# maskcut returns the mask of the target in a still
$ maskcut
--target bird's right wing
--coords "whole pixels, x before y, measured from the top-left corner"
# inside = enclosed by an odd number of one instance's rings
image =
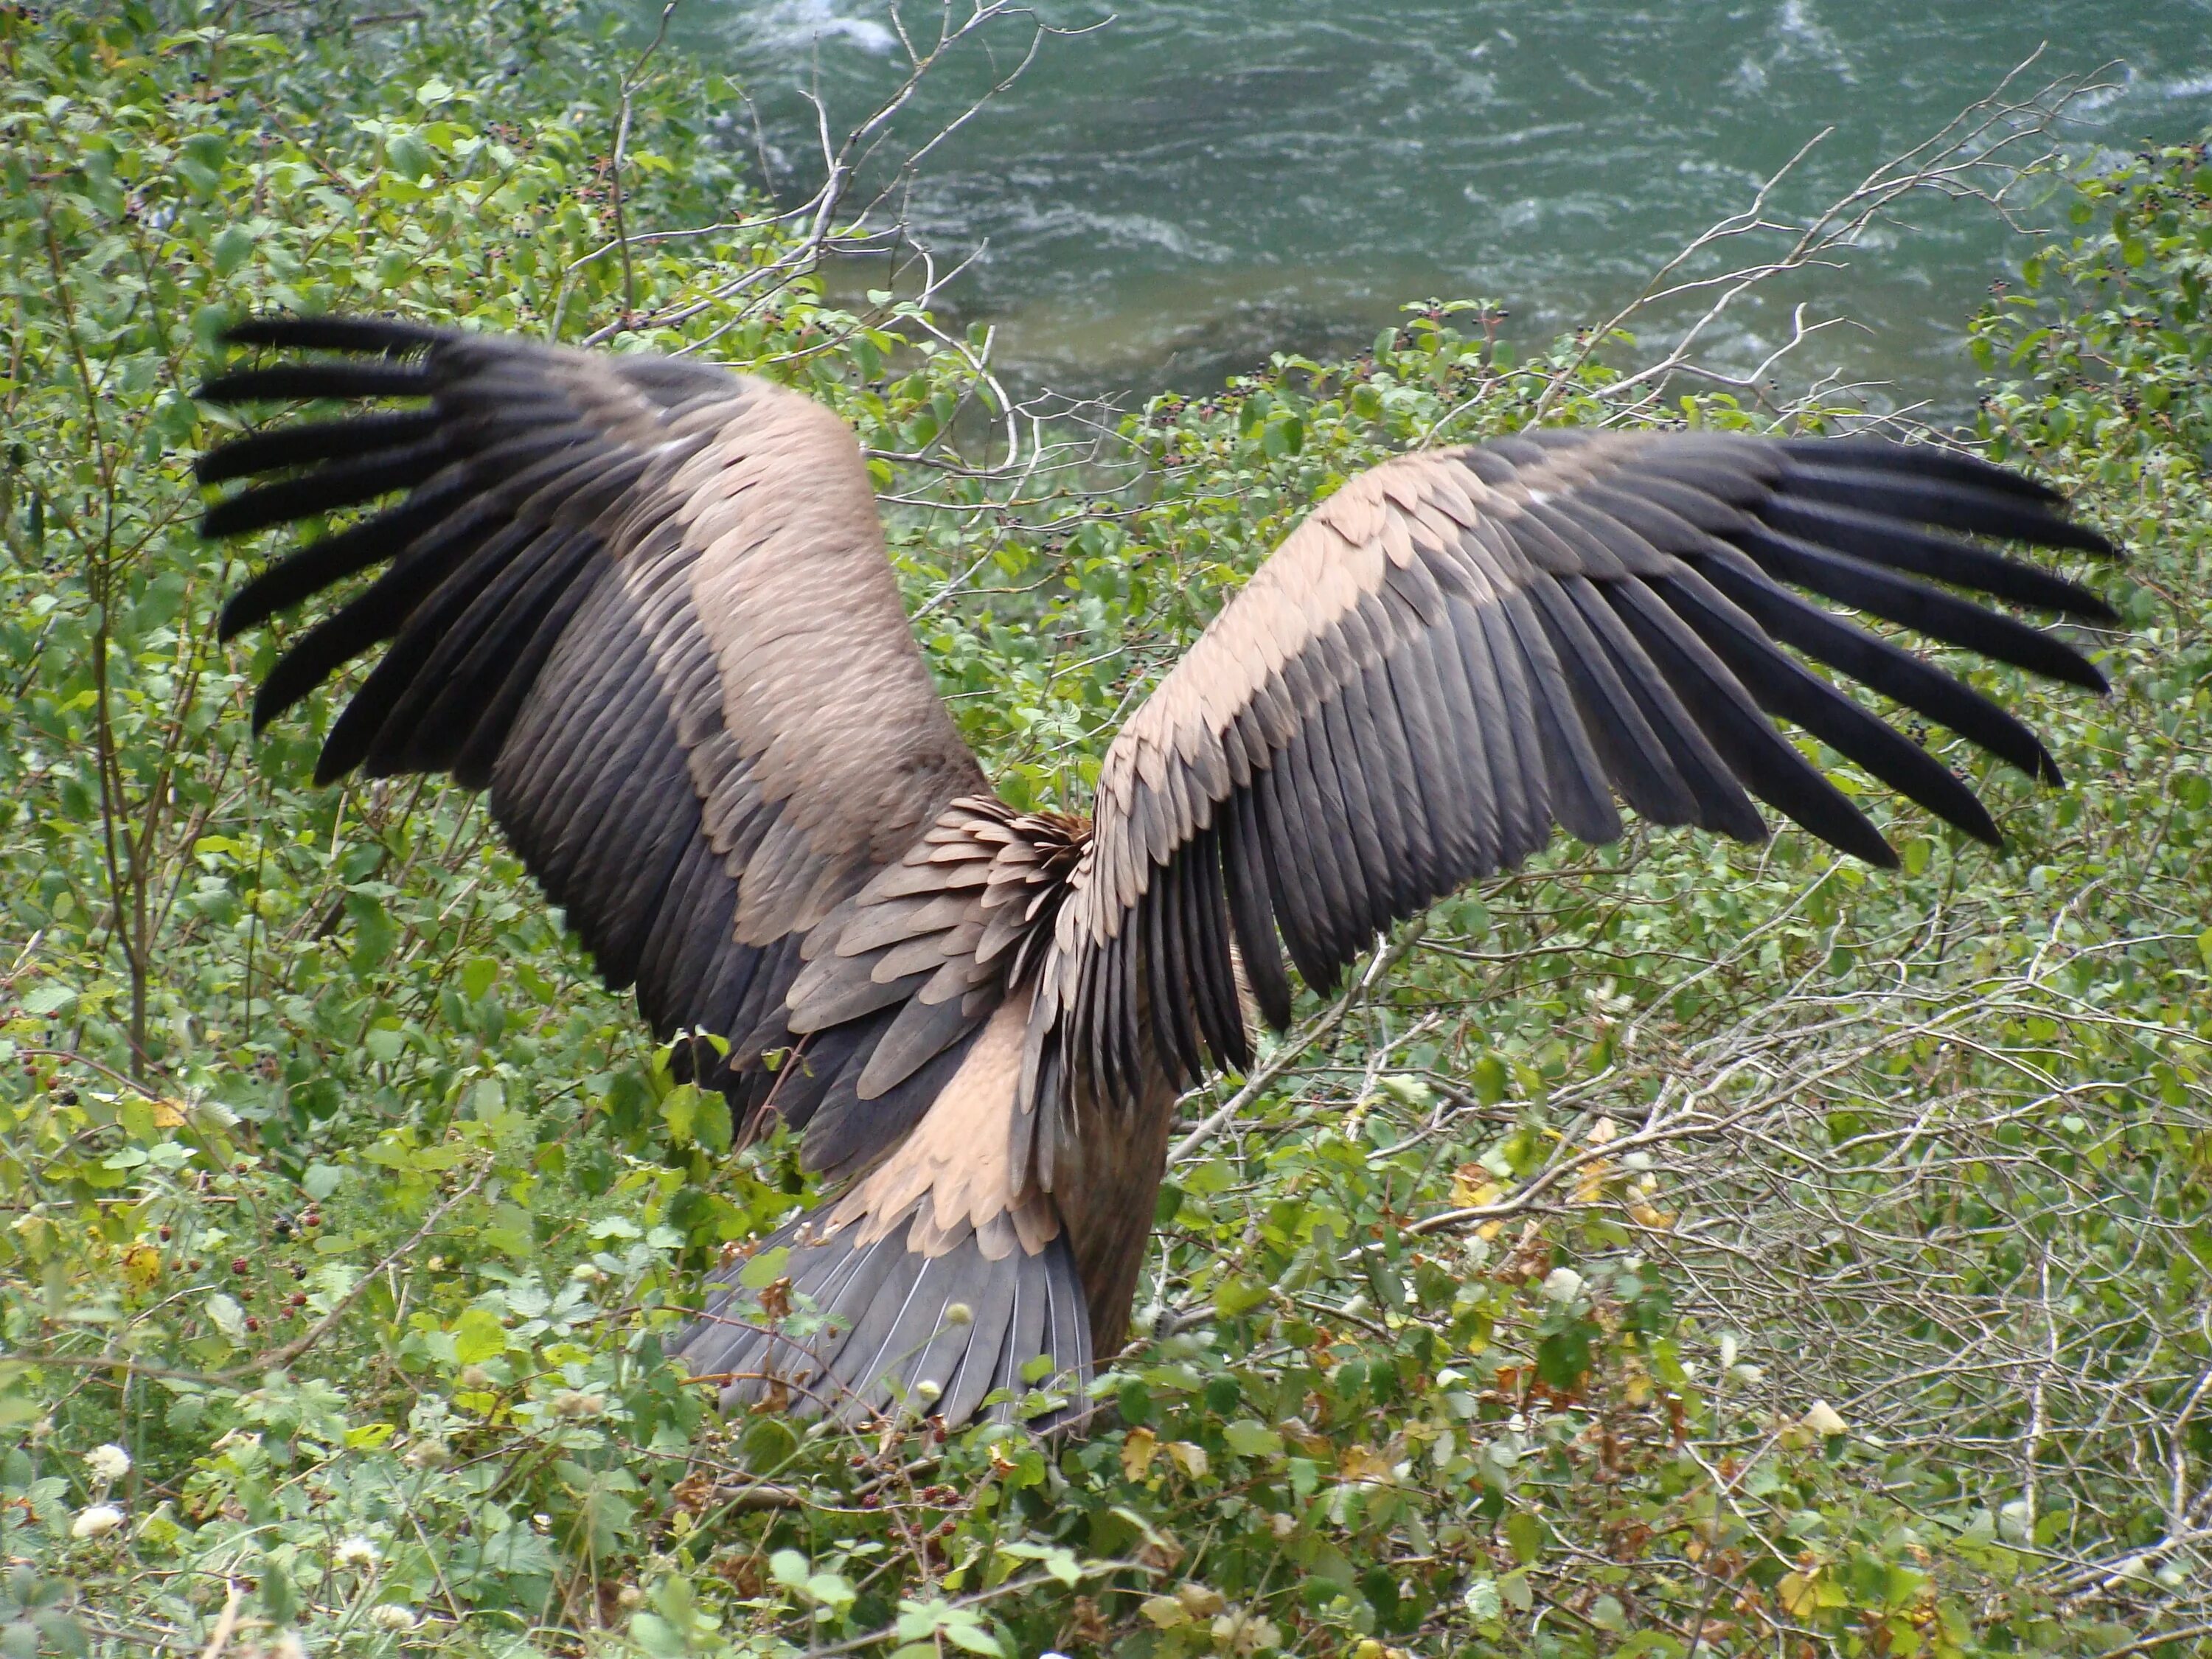
[[[1031,1171],[1047,1190],[1073,1127],[1068,1102],[1122,1103],[1249,1060],[1239,980],[1279,1029],[1291,1009],[1276,938],[1309,984],[1323,990],[1377,933],[1471,879],[1516,866],[1560,827],[1595,843],[1620,834],[1615,795],[1658,823],[1698,825],[1748,841],[1765,834],[1754,795],[1844,850],[1879,865],[1895,861],[1881,835],[1767,717],[1784,717],[1966,833],[1994,843],[1998,831],[1972,790],[1942,763],[1798,659],[1804,656],[1947,726],[2038,778],[2058,781],[2050,753],[2024,725],[1967,684],[1795,590],[2041,673],[2101,690],[2100,672],[2069,643],[1951,592],[1959,588],[2099,622],[2113,613],[2087,590],[1949,532],[2110,554],[2104,538],[2066,520],[2050,490],[1941,448],[1855,441],[1766,441],[1738,434],[1554,431],[1394,459],[1348,483],[1275,551],[1119,733],[1102,765],[1093,841],[1064,906],[1030,1023],[1023,1098],[1038,1104]]]
[[[787,1008],[811,930],[917,842],[952,799],[984,791],[981,773],[938,696],[902,609],[858,443],[831,410],[769,382],[664,357],[604,356],[370,319],[264,318],[233,330],[232,341],[318,354],[220,376],[201,395],[217,404],[331,399],[397,406],[253,431],[204,458],[203,479],[270,478],[212,506],[205,532],[228,537],[395,497],[383,509],[276,560],[231,599],[222,622],[227,637],[336,586],[341,600],[293,637],[258,691],[257,730],[358,656],[382,651],[327,733],[316,777],[440,771],[489,793],[492,813],[616,989],[631,984],[657,1035],[703,1030],[737,1044],[703,1079],[806,1122],[817,1162],[867,1164],[903,1137],[996,1003],[995,984],[939,983],[965,911],[902,915],[846,974],[821,975],[830,1002]],[[772,1073],[762,1056],[789,1041],[801,1045],[793,1064]],[[893,946],[899,971],[869,976]]]

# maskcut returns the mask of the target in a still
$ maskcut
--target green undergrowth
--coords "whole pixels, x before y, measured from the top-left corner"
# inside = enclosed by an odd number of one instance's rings
[[[1978,437],[2069,491],[2131,561],[2082,573],[2124,612],[2125,631],[2086,636],[2116,687],[2107,700],[1972,669],[2045,734],[2071,787],[2039,792],[1933,732],[1920,735],[1983,783],[2010,843],[1981,849],[1842,775],[1901,849],[1898,872],[1842,863],[1793,831],[1756,848],[1639,830],[1612,849],[1570,847],[1442,906],[1260,1062],[1186,1103],[1188,1125],[1239,1110],[1178,1156],[1131,1347],[1101,1384],[1110,1425],[1086,1440],[915,1424],[862,1434],[714,1418],[660,1353],[704,1267],[812,1196],[781,1141],[732,1158],[727,1111],[670,1076],[468,798],[417,781],[307,786],[332,697],[252,738],[246,703],[286,629],[220,647],[214,611],[243,567],[196,537],[190,461],[228,419],[192,400],[224,322],[266,307],[363,309],[566,339],[680,348],[776,376],[830,402],[870,447],[901,573],[939,685],[1010,799],[1080,804],[1120,717],[1311,501],[1396,450],[1614,414],[1607,372],[1497,348],[1474,305],[1423,305],[1354,362],[1276,362],[1213,398],[1065,422],[1012,466],[979,337],[946,337],[888,293],[833,305],[748,185],[730,86],[665,58],[641,77],[622,174],[609,166],[622,76],[638,52],[564,6],[420,7],[372,24],[312,8],[2,12],[0,653],[10,724],[0,756],[0,1650],[361,1654],[1496,1654],[2184,1655],[2212,1624],[2203,1468],[2212,1450],[2205,1305],[2212,835],[2212,173],[2201,149],[2150,154],[2078,180],[2078,237],[2045,250],[1970,328],[1990,383]],[[1644,409],[1646,422],[1759,424],[1723,398]],[[629,228],[714,232],[610,249],[617,191]]]

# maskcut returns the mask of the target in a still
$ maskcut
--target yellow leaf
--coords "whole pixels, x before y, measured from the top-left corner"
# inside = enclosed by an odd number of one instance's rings
[[[1818,1583],[1820,1574],[1818,1568],[1802,1572],[1794,1571],[1784,1576],[1777,1585],[1777,1593],[1785,1611],[1794,1618],[1804,1618],[1816,1613],[1820,1604]]]
[[[1389,1458],[1356,1443],[1341,1455],[1339,1461],[1339,1474],[1346,1480],[1362,1480],[1387,1483],[1395,1480],[1393,1466]]]
[[[1594,1161],[1580,1172],[1574,1202],[1583,1204],[1595,1203],[1601,1195],[1604,1183],[1612,1175],[1613,1167],[1611,1160],[1601,1158]]]
[[[1157,1450],[1157,1437],[1150,1429],[1140,1426],[1129,1431],[1121,1453],[1121,1460],[1126,1478],[1133,1482],[1141,1480],[1148,1471]]]
[[[1194,1618],[1211,1618],[1225,1611],[1227,1603],[1219,1592],[1206,1585],[1194,1581],[1182,1584],[1175,1592],[1176,1598]]]
[[[1814,1401],[1801,1419],[1802,1425],[1825,1438],[1848,1432],[1848,1424],[1825,1400]]]
[[[153,1120],[157,1128],[168,1129],[181,1127],[186,1121],[185,1109],[181,1103],[165,1097],[155,1102],[153,1108]]]
[[[1489,1204],[1498,1196],[1502,1189],[1498,1182],[1482,1165],[1469,1162],[1455,1170],[1452,1187],[1452,1202],[1455,1207],[1473,1207]]]
[[[1647,1203],[1638,1201],[1629,1205],[1630,1215],[1640,1225],[1653,1231],[1662,1231],[1669,1229],[1674,1218],[1672,1214],[1663,1212]]]
[[[1168,1443],[1165,1449],[1177,1465],[1192,1479],[1200,1479],[1206,1475],[1209,1467],[1208,1455],[1202,1447],[1190,1442],[1176,1442]]]
[[[141,1242],[129,1246],[123,1254],[122,1267],[125,1283],[133,1291],[143,1291],[151,1289],[161,1277],[162,1264],[159,1251],[152,1244]]]
[[[1159,1595],[1149,1599],[1141,1605],[1139,1610],[1142,1615],[1158,1628],[1165,1630],[1188,1623],[1191,1616],[1181,1601],[1171,1595]]]

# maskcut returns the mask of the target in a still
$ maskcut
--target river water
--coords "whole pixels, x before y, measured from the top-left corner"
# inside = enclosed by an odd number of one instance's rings
[[[1202,389],[1279,349],[1316,353],[1362,346],[1409,298],[1491,296],[1510,308],[1509,331],[1532,339],[1608,313],[1688,238],[1735,209],[1809,138],[1833,127],[1776,198],[1797,213],[1834,199],[1882,160],[1921,141],[2042,46],[2032,82],[2107,69],[2109,87],[2075,101],[2060,131],[2077,158],[2198,134],[2212,123],[2212,0],[1744,0],[1640,5],[1579,0],[1127,0],[1124,14],[1086,36],[1044,40],[1027,73],[929,158],[911,198],[910,222],[947,260],[975,255],[948,294],[954,312],[997,324],[999,359],[1022,384],[1091,392]],[[1979,204],[1915,198],[1904,219],[1863,239],[1846,269],[1804,278],[1771,303],[1747,305],[1715,338],[1724,362],[1754,363],[1784,337],[1797,300],[1854,318],[1801,352],[1797,379],[1827,369],[1885,384],[1880,401],[1957,409],[1972,396],[1962,320],[2027,245]],[[757,112],[738,131],[786,200],[803,196],[820,174],[808,88],[848,125],[899,82],[906,64],[882,0],[685,0],[674,37],[748,87]],[[889,151],[926,139],[1023,53],[1029,25],[1008,17],[945,58],[891,130]],[[1105,17],[1103,7],[1047,0],[1042,15],[1066,25]],[[918,39],[935,29],[936,9],[910,1],[902,15]]]

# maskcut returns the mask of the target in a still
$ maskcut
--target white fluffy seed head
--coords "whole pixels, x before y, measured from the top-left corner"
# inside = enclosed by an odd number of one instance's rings
[[[110,1484],[121,1480],[128,1474],[132,1466],[132,1459],[121,1446],[110,1443],[97,1446],[86,1455],[85,1461],[88,1471],[94,1480],[103,1484]]]
[[[86,1508],[76,1516],[70,1528],[71,1538],[81,1540],[94,1540],[106,1536],[123,1525],[125,1518],[123,1510],[112,1504],[97,1504]]]
[[[951,1327],[963,1327],[971,1325],[975,1317],[973,1309],[965,1302],[955,1302],[947,1305],[944,1313],[944,1322]]]
[[[413,1610],[406,1606],[396,1603],[382,1603],[371,1609],[368,1616],[370,1624],[382,1631],[394,1632],[410,1630],[415,1626],[416,1620]]]
[[[337,1566],[363,1571],[374,1570],[380,1559],[380,1553],[374,1544],[366,1538],[353,1536],[340,1541],[333,1553],[333,1561]]]

